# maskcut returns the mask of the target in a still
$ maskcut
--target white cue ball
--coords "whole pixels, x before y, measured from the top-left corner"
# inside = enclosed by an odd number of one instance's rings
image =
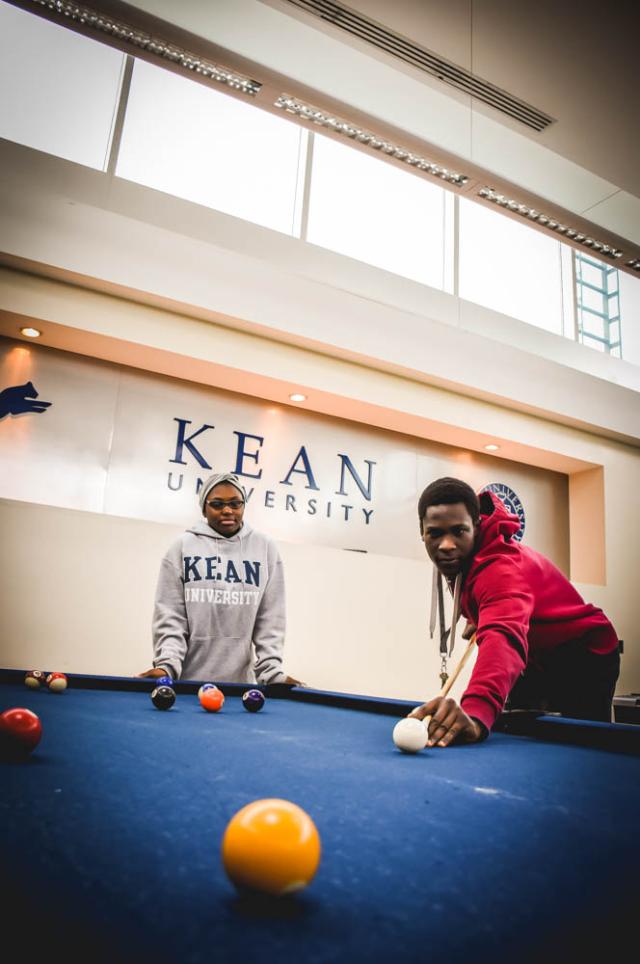
[[[428,735],[427,728],[423,721],[413,717],[409,717],[400,720],[395,726],[393,730],[393,743],[402,751],[408,753],[414,753],[422,749],[426,746]]]

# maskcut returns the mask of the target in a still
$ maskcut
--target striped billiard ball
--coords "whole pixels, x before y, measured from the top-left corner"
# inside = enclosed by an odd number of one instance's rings
[[[49,674],[46,678],[46,685],[49,691],[56,693],[63,692],[67,687],[68,683],[66,675],[58,672],[54,672]]]
[[[203,693],[208,689],[217,689],[216,685],[211,682],[206,682],[201,685],[198,691],[198,698],[200,699]]]

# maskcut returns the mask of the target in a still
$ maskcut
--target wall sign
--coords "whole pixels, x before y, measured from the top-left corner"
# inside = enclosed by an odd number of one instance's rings
[[[489,491],[495,494],[502,501],[509,512],[517,516],[520,521],[520,529],[514,534],[513,539],[516,541],[522,541],[524,535],[526,522],[524,508],[517,494],[506,484],[499,482],[495,482],[484,486],[482,491]]]
[[[37,346],[0,338],[0,497],[159,522],[185,527],[199,518],[198,490],[210,472],[233,471],[240,475],[248,492],[247,522],[277,539],[425,560],[417,519],[417,499],[424,486],[440,476],[460,474],[460,450],[207,387]],[[464,477],[477,491],[497,463],[494,458],[464,453]],[[520,539],[525,526],[522,502],[506,482],[487,485],[521,518]]]

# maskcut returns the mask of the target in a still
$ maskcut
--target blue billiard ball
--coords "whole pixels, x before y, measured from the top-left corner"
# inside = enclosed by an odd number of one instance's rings
[[[255,689],[251,689],[244,692],[242,699],[244,708],[250,712],[257,712],[262,709],[265,702],[265,698],[261,691]]]
[[[174,683],[173,679],[169,676],[166,675],[155,680],[155,687],[166,686],[172,688]]]
[[[173,689],[168,686],[160,686],[155,688],[151,694],[151,699],[155,707],[162,710],[167,710],[172,707],[176,699],[176,695]]]

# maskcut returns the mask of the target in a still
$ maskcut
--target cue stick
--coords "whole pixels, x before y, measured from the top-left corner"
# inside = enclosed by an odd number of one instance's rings
[[[449,677],[436,698],[442,698],[446,696],[456,681],[473,650],[476,643],[476,633],[474,632],[460,658],[452,675]],[[423,721],[428,732],[428,727],[431,720],[431,716],[426,716]]]
[[[462,654],[458,663],[452,675],[449,677],[437,697],[445,697],[453,686],[465,665],[476,643],[476,635],[475,631],[469,640],[466,648]]]

